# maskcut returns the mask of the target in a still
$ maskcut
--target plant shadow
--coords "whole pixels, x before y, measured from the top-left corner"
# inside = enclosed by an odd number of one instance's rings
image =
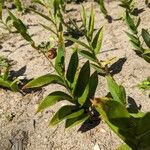
[[[116,62],[109,67],[109,70],[111,74],[112,75],[119,74],[117,73],[121,72],[123,66],[127,59],[128,58],[123,57],[125,58],[121,58]]]
[[[16,78],[20,76],[23,76],[26,71],[26,66],[23,66],[23,67],[16,71],[12,70],[10,72],[10,78],[13,79],[11,78]]]
[[[101,120],[99,116],[99,113],[95,110],[93,115],[88,119],[84,122],[78,130],[78,132],[79,132],[83,133],[88,131],[94,128],[98,125],[100,124]]]
[[[138,113],[139,111],[140,109],[141,111],[142,106],[140,105],[138,106],[135,101],[132,97],[128,96],[128,111],[131,113]]]
[[[142,9],[135,8],[132,13],[132,15],[137,16],[146,10],[144,8],[140,8]]]

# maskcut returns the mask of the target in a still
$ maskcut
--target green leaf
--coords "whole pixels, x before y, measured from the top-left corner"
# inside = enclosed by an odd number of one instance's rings
[[[130,41],[132,45],[135,49],[135,51],[140,52],[138,53],[143,53],[144,49],[141,47],[142,46],[138,44],[131,40]]]
[[[91,52],[84,50],[80,50],[79,52],[81,55],[89,60],[96,62],[96,58],[95,57]]]
[[[9,74],[10,66],[7,66],[5,71],[4,72],[3,77],[2,75],[3,80],[8,80]]]
[[[49,124],[49,125],[53,126],[61,122],[62,120],[67,119],[68,114],[69,115],[77,109],[77,107],[72,105],[67,105],[62,107],[56,112],[56,113],[51,120]]]
[[[145,50],[143,54],[142,55],[143,58],[149,63],[150,63],[150,50]]]
[[[78,102],[82,107],[84,105],[88,97],[89,93],[89,84],[86,85],[88,86],[86,86],[84,91],[82,95],[78,98]]]
[[[89,117],[89,115],[84,113],[84,114],[78,116],[74,118],[68,119],[66,121],[65,128],[70,128],[82,123],[88,119]]]
[[[59,41],[57,56],[55,60],[55,68],[58,74],[62,76],[63,74],[64,76],[65,68],[65,63],[64,65],[65,57],[65,46],[63,37],[63,33],[61,32],[59,37]]]
[[[109,14],[108,13],[105,7],[104,0],[99,0],[100,9],[102,13],[103,13],[105,17]]]
[[[2,14],[4,2],[4,0],[0,0],[0,18],[2,21]]]
[[[18,11],[22,11],[23,9],[22,4],[20,0],[14,0],[14,3]]]
[[[100,99],[100,100],[96,106],[96,110],[101,114],[101,118],[104,119],[104,120],[108,125],[122,140],[132,148],[135,149],[137,142],[135,135],[136,130],[136,126],[134,121],[128,112],[125,106],[123,105],[119,102],[112,100],[106,100]]]
[[[81,115],[86,111],[82,108],[82,109],[77,110],[66,117],[68,119],[76,118],[77,117]]]
[[[9,15],[13,21],[14,28],[15,27],[18,31],[20,33],[26,33],[27,32],[27,28],[20,19],[16,18],[13,13],[11,13],[8,9]]]
[[[101,27],[95,36],[92,42],[92,48],[94,49],[94,53],[97,54],[99,53],[102,45],[103,35],[103,26],[102,29]]]
[[[94,17],[94,13],[93,6],[92,6],[90,14],[89,24],[88,29],[88,36],[91,40],[92,39],[94,30],[94,19],[95,21]]]
[[[60,9],[59,4],[60,6],[60,1],[58,0],[54,0],[53,2],[54,14],[55,18],[57,14]]]
[[[150,35],[147,30],[143,29],[142,30],[142,36],[147,46],[150,48]]]
[[[92,68],[96,70],[96,71],[102,75],[105,75],[106,73],[104,69],[99,67],[98,65],[94,64],[90,64]]]
[[[107,78],[107,82],[109,90],[114,100],[119,102],[124,105],[126,105],[126,94],[125,90],[123,86],[117,84],[113,78],[110,76],[105,77]]]
[[[126,130],[130,129],[132,125],[130,119],[130,115],[125,107],[126,106],[124,106],[120,103],[119,103],[116,101],[110,101],[106,103],[105,109],[107,108],[106,112],[108,119],[109,117],[110,122],[114,124],[116,126],[122,129],[122,130]]]
[[[144,117],[143,116],[139,122],[138,128],[137,131],[138,137],[137,137],[139,140],[139,149],[144,149],[148,150],[150,146],[150,142],[149,144],[150,138],[150,112],[149,112],[145,114]]]
[[[29,42],[33,42],[32,38],[31,37],[27,32],[27,28],[20,19],[18,19],[12,14],[14,13],[12,13],[8,10],[10,16],[13,21],[13,25],[17,30],[23,37],[23,38]]]
[[[63,81],[59,76],[51,74],[47,74],[45,75],[44,75],[35,79],[34,79],[28,83],[23,87],[24,89],[31,88],[36,88],[44,86],[48,84],[56,83],[64,86],[64,82]]]
[[[117,150],[132,150],[127,144],[123,144],[116,149]]]
[[[78,44],[82,46],[88,50],[91,51],[91,49],[88,45],[83,42],[81,42],[81,41],[74,38],[68,37],[66,37],[66,39]]]
[[[90,75],[90,65],[88,60],[83,66],[80,71],[77,81],[76,86],[74,91],[74,95],[78,97],[81,97],[84,92],[87,85],[89,81]]]
[[[85,30],[87,25],[86,22],[87,24],[86,13],[84,6],[82,4],[82,21],[85,28]]]
[[[50,93],[47,97],[43,99],[41,103],[39,105],[37,112],[39,112],[55,104],[60,101],[65,100],[69,101],[70,102],[74,103],[72,97],[65,93],[61,91],[56,91],[51,93]]]
[[[67,71],[66,76],[67,80],[72,84],[74,81],[75,76],[78,68],[79,61],[77,52],[75,51],[72,55],[70,59],[70,60]]]
[[[139,122],[138,129],[137,130],[137,134],[140,135],[144,135],[148,133],[149,131],[150,133],[150,112],[147,113],[143,116]]]
[[[150,77],[147,78],[147,79],[138,84],[138,86],[140,89],[149,90],[150,90]]]
[[[13,81],[10,85],[11,90],[15,92],[18,92],[19,90],[18,83],[18,79],[17,79]]]
[[[127,32],[125,32],[130,39],[138,46],[140,47],[140,40],[138,39],[139,38],[134,35]]]
[[[89,80],[89,98],[94,98],[94,97],[96,90],[96,89],[98,85],[98,75],[96,70],[91,76]]]
[[[132,19],[127,11],[126,12],[126,18],[125,19],[128,26],[131,31],[135,34],[139,33],[137,32],[137,28],[135,24],[133,19]]]
[[[53,28],[52,30],[52,28],[45,25],[41,23],[40,24],[41,26],[47,30],[48,30],[53,33],[57,36],[57,34],[54,30]]]
[[[2,78],[0,76],[0,86],[8,88],[10,88],[11,81],[10,83],[10,81],[6,81]]]

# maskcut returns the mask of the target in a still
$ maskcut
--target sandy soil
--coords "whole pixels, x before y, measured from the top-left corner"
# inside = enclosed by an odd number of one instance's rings
[[[48,128],[48,122],[52,116],[64,102],[49,109],[39,114],[35,115],[35,109],[37,105],[45,95],[61,87],[52,85],[53,86],[48,86],[39,91],[30,93],[23,95],[19,93],[14,93],[8,90],[0,89],[0,150],[7,150],[11,149],[13,143],[23,141],[25,150],[92,150],[97,143],[99,146],[100,150],[114,150],[121,142],[117,136],[113,133],[110,130],[102,120],[95,128],[82,133],[78,130],[79,126],[65,131],[63,123],[53,128]],[[123,21],[114,21],[108,24],[100,12],[97,4],[93,2],[84,3],[88,11],[92,3],[93,3],[96,16],[96,23],[95,27],[96,29],[104,25],[105,27],[105,33],[102,51],[99,58],[103,59],[117,57],[118,62],[114,69],[119,72],[114,76],[118,83],[123,84],[125,87],[128,95],[130,99],[134,99],[138,107],[141,105],[141,110],[145,111],[149,111],[150,105],[149,91],[145,92],[139,90],[136,86],[138,83],[150,75],[150,65],[141,58],[136,55],[128,41],[127,35],[123,32],[128,29]],[[44,57],[39,54],[28,45],[25,42],[20,35],[6,35],[5,31],[0,30],[3,35],[0,44],[0,54],[5,56],[12,60],[16,61],[16,65],[12,68],[13,72],[26,76],[28,79],[42,75],[53,71]],[[38,22],[45,21],[41,18],[34,14],[27,14],[22,16],[22,20],[29,25],[29,30],[30,34],[34,34],[33,38],[38,43],[51,39],[51,34],[39,26],[38,27]],[[144,28],[146,29],[150,28],[150,9],[146,8],[144,4],[144,0],[137,0],[137,5],[139,9],[144,8],[143,12],[139,14],[142,20],[140,28]],[[107,4],[107,7],[113,17],[118,18],[120,13],[120,9],[118,6],[118,2],[114,1]],[[108,92],[105,79],[103,77],[99,77],[99,84],[96,96],[103,96]],[[68,10],[72,8],[75,10],[70,12],[70,16],[79,19],[79,12],[81,8],[81,5],[73,4],[69,4],[67,7]],[[67,59],[70,55],[70,48],[67,48]],[[14,118],[10,122],[9,116],[14,115]]]

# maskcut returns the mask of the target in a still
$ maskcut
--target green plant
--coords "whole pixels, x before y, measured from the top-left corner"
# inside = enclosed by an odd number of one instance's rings
[[[132,33],[126,32],[127,35],[130,39],[130,41],[132,45],[135,49],[135,51],[139,56],[144,58],[146,61],[150,63],[150,35],[148,31],[144,29],[143,28],[140,34],[138,31],[138,27],[140,23],[140,17],[136,23],[135,22],[130,16],[128,12],[126,12],[126,22],[129,28]],[[145,46],[144,47],[141,41],[140,37],[141,35],[143,39],[145,44],[147,47],[146,49]]]
[[[105,6],[104,1],[105,0],[98,0],[98,3],[100,7],[100,9],[106,19],[109,15],[108,14],[108,12]]]
[[[150,113],[144,113],[140,111],[137,109],[133,111],[133,108],[131,112],[131,110],[128,106],[125,90],[123,87],[118,85],[112,77],[108,76],[107,77],[108,87],[111,94],[111,97],[99,98],[95,99],[92,101],[93,105],[100,114],[101,117],[114,132],[123,140],[126,144],[121,145],[117,150],[124,150],[122,149],[129,150],[144,150],[142,149],[148,150],[150,146],[149,139],[150,141],[150,125],[149,127],[150,119]]]
[[[10,61],[7,59],[1,56],[0,59],[0,86],[5,87],[3,88],[7,88],[15,92],[19,91],[19,89],[18,85],[19,79],[11,80],[9,76],[11,65]]]
[[[16,7],[18,11],[23,11],[23,6],[21,0],[14,0],[14,4]]]
[[[146,90],[150,90],[150,77],[147,78],[147,79],[138,84],[138,87],[141,89]]]
[[[71,127],[84,121],[88,119],[92,115],[91,104],[90,99],[94,97],[94,96],[98,81],[98,77],[97,72],[94,72],[91,76],[90,73],[90,65],[88,60],[79,70],[79,61],[77,51],[75,48],[70,60],[67,70],[66,68],[65,61],[65,47],[64,43],[63,34],[60,32],[59,40],[58,51],[57,55],[55,59],[55,63],[53,66],[56,72],[56,74],[48,74],[40,77],[31,81],[24,86],[24,89],[31,88],[36,88],[44,86],[48,84],[58,84],[64,87],[68,91],[66,92],[60,91],[56,91],[51,93],[45,98],[43,99],[38,108],[37,112],[43,111],[45,109],[53,105],[58,102],[63,101],[61,100],[66,100],[70,102],[70,105],[67,105],[60,108],[53,117],[50,122],[50,125],[55,125],[60,122],[64,120],[66,120],[65,128]]]
[[[1,0],[0,3],[0,24],[3,26],[0,26],[2,28],[9,31],[9,33],[13,32],[11,30],[10,19],[9,15],[4,21],[3,14],[3,12],[4,0]]]
[[[104,75],[109,74],[109,70],[108,66],[112,61],[113,59],[108,60],[104,61],[99,61],[98,57],[96,56],[100,53],[103,39],[103,27],[99,28],[94,37],[94,31],[95,17],[93,7],[91,9],[89,21],[87,18],[86,12],[84,7],[82,7],[82,15],[81,13],[82,18],[83,34],[86,39],[87,43],[81,41],[74,38],[68,37],[66,37],[66,39],[71,41],[80,45],[80,47],[78,49],[78,53],[92,62],[91,65],[94,69],[95,69],[102,75]]]
[[[135,8],[135,1],[133,0],[120,0],[121,4],[118,5],[124,8],[125,8],[126,11],[131,14],[133,12]]]

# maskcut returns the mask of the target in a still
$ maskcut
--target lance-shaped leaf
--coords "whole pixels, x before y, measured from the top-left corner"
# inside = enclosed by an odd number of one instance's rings
[[[125,90],[123,86],[117,84],[114,79],[110,76],[105,77],[107,78],[107,82],[109,90],[114,100],[119,102],[123,104],[124,105],[126,105],[126,94]]]
[[[140,42],[139,38],[134,35],[127,32],[125,32],[130,39],[138,46],[140,47]]]
[[[150,48],[150,35],[148,31],[144,29],[142,29],[142,36],[147,46]]]
[[[27,32],[27,28],[20,19],[16,18],[15,15],[8,10],[10,16],[13,21],[13,23],[15,27],[18,31],[20,33],[26,33]]]
[[[35,79],[34,79],[28,83],[23,87],[24,89],[31,88],[36,88],[44,86],[48,84],[56,83],[64,86],[64,82],[63,81],[59,76],[51,74],[47,74],[45,75],[44,75]]]
[[[0,18],[2,21],[2,12],[3,8],[4,0],[0,0]]]
[[[90,64],[91,67],[96,70],[99,74],[104,75],[107,73],[105,71],[104,68],[99,68],[101,67],[95,64]]]
[[[90,14],[89,24],[88,29],[88,36],[91,40],[92,39],[94,30],[94,19],[95,21],[94,17],[94,13],[93,6],[92,6]]]
[[[137,134],[142,136],[143,134],[143,137],[146,133],[150,132],[150,112],[147,113],[140,119],[137,131]]]
[[[145,149],[149,149],[150,145],[149,140],[150,142],[150,112],[149,112],[145,114],[144,117],[143,116],[139,122],[139,123],[137,131],[139,142],[139,150],[140,148],[143,149],[141,148]]]
[[[18,19],[12,14],[14,13],[12,13],[8,10],[10,16],[13,21],[13,24],[14,26],[17,30],[23,37],[23,38],[29,42],[33,42],[32,38],[31,37],[27,32],[27,28],[20,19]]]
[[[4,74],[2,76],[3,80],[6,80],[4,81],[8,80],[10,68],[10,66],[7,66],[5,72],[4,70]]]
[[[89,80],[89,93],[88,97],[91,98],[93,98],[95,94],[97,86],[98,86],[98,75],[96,70],[91,76]]]
[[[72,54],[72,55],[70,59],[70,60],[67,71],[66,77],[68,81],[72,84],[74,81],[75,76],[78,68],[78,62],[79,64],[78,55],[76,51]]]
[[[91,47],[88,46],[88,45],[81,41],[74,38],[68,37],[66,37],[66,39],[78,44],[82,46],[88,50],[91,51]]]
[[[11,82],[10,86],[11,90],[15,92],[19,91],[18,83],[18,79],[14,80],[13,82]]]
[[[119,102],[113,100],[109,100],[105,101],[101,99],[100,100],[96,105],[96,110],[100,113],[101,117],[116,134],[127,144],[132,148],[135,149],[137,148],[137,141],[135,135],[136,130],[136,126],[134,121],[128,112],[125,106],[123,105]]]
[[[133,19],[132,19],[127,11],[126,12],[126,18],[125,19],[128,26],[131,31],[135,34],[137,34],[138,33],[137,28],[135,24]]]
[[[86,22],[87,24],[87,19],[85,18],[87,18],[85,9],[83,5],[82,6],[82,22],[84,26],[85,30],[87,26],[87,25]]]
[[[65,100],[66,100],[70,102],[74,103],[74,102],[71,96],[61,91],[56,91],[51,93],[47,96],[47,97],[43,99],[41,103],[39,105],[37,112],[39,112],[55,104],[60,101]]]
[[[55,68],[59,75],[64,75],[65,67],[64,60],[65,62],[65,46],[63,37],[63,33],[61,31],[59,38],[59,42],[57,56],[55,62]]]
[[[82,107],[81,109],[77,110],[66,117],[68,119],[76,118],[77,117],[83,114],[85,111]]]
[[[14,0],[14,3],[18,11],[22,11],[23,9],[22,4],[20,0]]]
[[[57,34],[54,30],[53,28],[52,30],[52,28],[41,23],[40,24],[41,26],[47,30],[48,30],[53,33],[57,36]]]
[[[77,109],[77,107],[72,105],[68,105],[61,107],[56,113],[51,120],[49,124],[49,125],[53,126],[59,123],[63,120],[67,118],[67,116],[71,114],[71,113]]]
[[[60,9],[60,0],[55,0],[53,1],[54,13],[55,18],[57,14]]]
[[[89,60],[94,61],[92,62],[96,62],[95,54],[94,56],[91,52],[84,50],[80,50],[79,52],[81,55]]]
[[[90,99],[93,99],[95,94],[98,83],[98,75],[96,70],[90,77],[89,82],[86,87],[84,92],[82,96],[78,98],[78,102],[81,106],[85,105],[83,106],[90,107],[91,106],[91,102]]]
[[[88,114],[84,113],[82,114],[80,114],[74,118],[68,119],[67,119],[65,124],[65,128],[70,128],[82,123],[87,120],[90,116]]]
[[[84,91],[82,95],[78,98],[78,102],[82,107],[84,105],[88,97],[89,93],[89,83],[87,83],[87,86],[86,86]]]
[[[8,88],[10,88],[10,86],[11,82],[9,81],[7,81],[0,77],[0,86]]]
[[[130,41],[132,45],[135,49],[135,51],[142,54],[144,51],[143,47],[140,45],[136,43],[132,40],[130,40]]]
[[[104,0],[99,0],[100,9],[102,13],[103,13],[105,17],[109,14],[108,13],[105,7]]]
[[[84,92],[87,85],[89,81],[90,75],[90,65],[88,60],[82,67],[79,74],[75,88],[74,93],[75,96],[77,97],[81,97]]]
[[[100,28],[98,32],[96,34],[92,42],[92,47],[94,51],[95,54],[98,54],[100,51],[102,45],[103,35],[103,28],[104,27]]]

